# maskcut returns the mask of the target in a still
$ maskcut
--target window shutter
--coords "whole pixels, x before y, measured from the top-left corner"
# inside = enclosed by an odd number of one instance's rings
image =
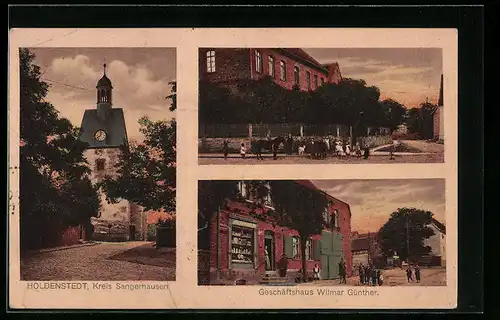
[[[291,236],[284,236],[284,252],[287,258],[292,259],[293,257],[293,237]]]
[[[319,261],[321,258],[321,242],[318,240],[313,240],[313,260]]]

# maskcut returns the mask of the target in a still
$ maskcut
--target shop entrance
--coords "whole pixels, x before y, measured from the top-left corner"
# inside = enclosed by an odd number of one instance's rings
[[[264,240],[265,252],[266,255],[265,260],[265,270],[268,271],[274,271],[275,269],[275,248],[274,233],[271,231],[265,231],[265,242]]]

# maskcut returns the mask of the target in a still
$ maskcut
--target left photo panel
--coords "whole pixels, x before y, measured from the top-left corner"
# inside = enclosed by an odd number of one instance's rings
[[[176,48],[19,48],[20,105],[19,150],[19,229],[20,281],[176,281]]]

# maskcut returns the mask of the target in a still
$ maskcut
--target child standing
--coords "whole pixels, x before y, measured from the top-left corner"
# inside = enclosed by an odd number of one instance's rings
[[[246,148],[244,143],[242,143],[240,149],[240,154],[242,158],[245,158],[246,152]]]
[[[313,276],[315,280],[320,280],[320,269],[318,265],[319,264],[315,264],[315,265],[313,269]]]

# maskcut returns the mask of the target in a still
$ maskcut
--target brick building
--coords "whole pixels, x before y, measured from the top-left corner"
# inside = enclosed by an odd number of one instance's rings
[[[434,111],[433,116],[433,137],[435,140],[444,141],[444,111],[443,86],[443,75],[441,75],[440,91],[439,92],[438,104]]]
[[[79,139],[89,144],[88,149],[83,153],[91,168],[91,183],[98,183],[107,175],[116,176],[116,165],[119,159],[120,147],[129,145],[123,110],[112,106],[112,91],[113,87],[111,81],[106,74],[106,65],[104,65],[104,74],[97,84],[97,103],[96,108],[86,110],[82,120]],[[91,222],[94,228],[92,238],[98,240],[116,241],[145,240],[147,228],[146,214],[141,207],[126,200],[122,200],[114,204],[108,203],[105,199],[105,195],[101,192],[101,208],[96,218],[92,218]]]
[[[254,219],[250,214],[253,201],[246,182],[242,181],[239,184],[241,198],[235,199],[228,199],[227,205],[219,210],[219,215],[215,214],[210,224],[208,238],[210,243],[209,252],[210,257],[203,268],[210,268],[210,275],[211,281],[216,280],[218,268],[222,279],[230,279],[241,278],[246,279],[250,283],[259,281],[265,273],[275,271],[277,263],[284,253],[289,260],[288,273],[292,275],[302,269],[300,241],[297,231],[285,227],[277,226]],[[346,264],[348,276],[352,274],[351,231],[351,214],[349,205],[329,195],[325,194],[329,200],[329,206],[324,215],[324,219],[333,223],[333,228],[323,230],[322,234],[312,236],[307,242],[306,248],[307,271],[311,272],[316,263],[321,267],[322,279],[335,279],[339,277],[338,263],[342,257]],[[312,182],[305,180],[300,180],[295,182],[323,193]],[[268,200],[267,207],[272,207],[272,203]]]
[[[237,84],[243,81],[260,79],[265,76],[269,76],[279,85],[290,90],[295,86],[299,86],[301,90],[314,90],[324,83],[339,83],[342,78],[338,63],[334,63],[326,65],[321,64],[303,50],[298,48],[201,48],[199,52],[199,66],[200,80],[214,82],[234,90]]]

